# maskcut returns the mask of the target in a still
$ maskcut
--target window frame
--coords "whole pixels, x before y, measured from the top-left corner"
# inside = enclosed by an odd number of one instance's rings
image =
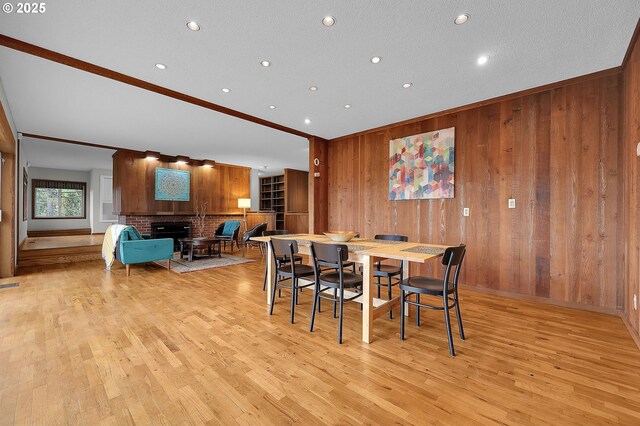
[[[55,179],[35,179],[35,178],[31,180],[31,193],[32,203],[31,216],[32,220],[81,220],[87,218],[87,190],[86,192],[87,183],[79,181],[70,181]],[[83,215],[70,217],[66,216],[42,217],[37,217],[36,214],[36,181],[44,181],[79,184],[82,188],[83,194]]]

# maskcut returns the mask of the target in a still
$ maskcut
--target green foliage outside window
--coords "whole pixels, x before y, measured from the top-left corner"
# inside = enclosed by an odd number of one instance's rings
[[[85,217],[85,210],[84,187],[80,189],[55,188],[47,187],[38,187],[37,184],[34,188],[33,198],[34,208],[33,210],[34,218],[81,218]]]

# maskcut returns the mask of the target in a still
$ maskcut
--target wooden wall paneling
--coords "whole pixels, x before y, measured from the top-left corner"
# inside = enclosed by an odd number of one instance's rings
[[[200,202],[207,201],[207,214],[215,214],[239,213],[243,211],[237,207],[237,198],[249,198],[249,168],[229,165],[218,164],[213,168],[196,165],[181,165],[171,162],[161,160],[147,160],[142,153],[123,151],[119,151],[114,154],[114,189],[116,204],[113,209],[120,214],[135,214],[139,215],[154,214],[163,214],[190,215],[195,214],[195,205],[196,199]],[[190,200],[185,202],[155,200],[155,171],[156,167],[191,171],[191,185]]]
[[[309,168],[310,172],[309,181],[309,202],[308,202],[310,226],[309,233],[320,233],[328,230],[328,162],[327,155],[328,149],[326,140],[314,137],[309,139]],[[314,159],[318,159],[319,165],[314,164]],[[318,177],[313,176],[315,172],[319,173]]]
[[[304,234],[309,232],[309,213],[284,213],[284,227],[289,233],[296,234],[300,233]]]
[[[433,118],[418,122],[414,121],[330,141],[328,145],[329,229],[365,230],[366,237],[379,233],[404,233],[419,241],[456,244],[464,241],[469,247],[461,282],[469,286],[544,298],[561,303],[572,302],[615,310],[621,267],[614,260],[618,254],[616,214],[620,200],[615,123],[619,116],[618,105],[617,75],[600,78]],[[433,200],[390,202],[386,200],[388,177],[388,140],[452,126],[456,127],[456,197],[452,200]],[[428,271],[429,267],[411,267],[411,274]],[[507,209],[508,198],[516,198],[516,209]],[[470,207],[471,217],[462,217],[463,207]]]
[[[16,225],[17,219],[15,205],[15,178],[16,156],[14,153],[3,151],[2,156],[4,163],[1,168],[0,208],[2,211],[2,220],[0,224],[0,278],[13,277],[15,274]],[[15,146],[15,141],[10,132],[4,134],[9,135]],[[4,114],[0,105],[0,116]]]
[[[309,173],[305,171],[290,169],[284,169],[285,183],[285,212],[292,213],[300,213],[309,211],[308,197],[309,183]]]
[[[276,223],[276,218],[275,213],[269,212],[247,212],[247,229],[250,229],[255,226],[266,221],[268,225],[266,229],[271,230],[275,229]]]
[[[625,262],[624,281],[626,285],[624,305],[625,319],[636,338],[636,342],[640,341],[640,312],[633,309],[633,295],[640,295],[640,195],[640,180],[639,159],[635,154],[637,145],[640,141],[640,43],[635,36],[623,69],[623,135],[624,149],[622,154],[624,179],[623,198],[625,242],[624,248]]]

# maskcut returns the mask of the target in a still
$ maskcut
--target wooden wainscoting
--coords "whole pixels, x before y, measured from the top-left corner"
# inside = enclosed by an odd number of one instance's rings
[[[275,229],[276,221],[276,216],[275,212],[247,212],[247,229],[250,229],[255,226],[263,222],[267,222],[268,224],[267,229],[271,230]]]

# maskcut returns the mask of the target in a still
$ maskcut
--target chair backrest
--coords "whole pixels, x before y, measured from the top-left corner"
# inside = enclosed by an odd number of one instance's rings
[[[408,242],[408,237],[403,235],[397,235],[381,234],[377,234],[379,235],[375,235],[374,239],[381,240],[393,241],[404,242]]]
[[[215,236],[219,236],[223,234],[223,231],[225,226],[225,222],[223,222],[219,224],[214,234]]]
[[[262,232],[263,237],[264,236],[282,235],[286,235],[290,233],[289,232],[288,230],[266,230]]]
[[[243,234],[243,241],[246,242],[250,238],[263,235],[263,231],[265,231],[268,225],[267,221],[256,225],[252,228],[247,231]]]
[[[292,258],[294,254],[298,253],[298,245],[296,240],[275,238],[271,238],[270,241],[270,246],[273,251],[274,257],[283,257]]]
[[[341,277],[343,273],[343,262],[348,261],[348,247],[344,244],[333,244],[312,242],[311,247],[311,255],[315,274],[317,278],[321,274],[320,266],[324,266],[338,269]]]
[[[238,220],[232,220],[230,221],[226,221],[223,228],[222,235],[226,236],[237,235],[235,230],[238,230],[240,226],[240,221]]]
[[[458,280],[459,273],[466,251],[466,244],[461,244],[458,246],[452,247],[448,247],[445,251],[442,258],[442,264],[446,266],[444,280],[445,289],[449,282],[449,279],[452,269],[455,268],[455,272],[452,283],[456,288]]]

